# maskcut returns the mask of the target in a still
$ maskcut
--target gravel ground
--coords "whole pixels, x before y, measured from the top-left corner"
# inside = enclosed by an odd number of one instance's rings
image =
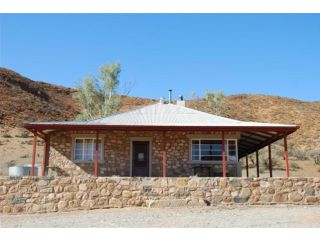
[[[58,213],[34,214],[8,215],[0,214],[0,226],[2,227],[320,227],[320,206],[229,206],[221,207],[185,208],[133,208],[111,209],[105,209],[86,211],[78,211]]]

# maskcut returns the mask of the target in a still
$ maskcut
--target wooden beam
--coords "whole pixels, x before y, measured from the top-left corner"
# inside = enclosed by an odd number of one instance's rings
[[[248,159],[248,155],[246,155],[246,176],[249,177],[249,170]]]
[[[41,169],[41,176],[45,176],[46,170],[47,153],[48,142],[48,138],[46,136],[44,140],[43,151],[43,157]]]
[[[163,131],[162,144],[162,169],[163,177],[166,177],[167,175],[167,157],[166,146],[166,142],[165,131]]]
[[[259,153],[260,152],[256,151],[256,166],[257,172],[257,176],[258,178],[260,174],[259,173]]]
[[[37,139],[37,134],[38,133],[34,132],[33,143],[32,161],[31,166],[31,176],[35,176],[35,163],[36,155]]]
[[[290,175],[289,170],[289,166],[288,151],[287,140],[287,136],[284,136],[284,154],[286,169],[286,176],[289,177]]]
[[[227,175],[227,167],[226,158],[225,143],[225,134],[223,130],[222,132],[222,165],[223,177],[226,177]]]
[[[99,174],[99,131],[96,131],[96,137],[95,152],[94,170],[94,175],[97,177]]]
[[[270,177],[274,176],[273,175],[272,170],[272,161],[271,148],[271,144],[268,145],[268,150],[269,164],[269,169]]]

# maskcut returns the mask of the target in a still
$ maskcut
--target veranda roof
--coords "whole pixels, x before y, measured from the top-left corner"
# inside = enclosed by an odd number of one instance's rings
[[[295,131],[299,128],[297,125],[242,121],[222,117],[174,104],[157,103],[128,111],[89,121],[75,121],[53,122],[26,122],[23,126],[31,131],[38,131],[42,132],[50,130],[98,130],[107,129],[130,130],[186,130],[209,130],[241,131],[240,139],[238,143],[240,157],[249,151],[251,152],[275,141]]]

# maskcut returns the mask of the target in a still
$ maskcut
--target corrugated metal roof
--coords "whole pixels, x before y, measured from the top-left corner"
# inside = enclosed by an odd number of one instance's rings
[[[102,118],[84,122],[77,121],[61,122],[39,122],[36,124],[52,124],[89,125],[122,125],[126,126],[130,125],[135,126],[200,126],[206,127],[217,126],[235,127],[237,126],[246,127],[295,127],[295,125],[254,122],[241,121],[222,117],[181,106],[172,104],[157,103],[154,104],[131,110],[121,113],[119,113]]]

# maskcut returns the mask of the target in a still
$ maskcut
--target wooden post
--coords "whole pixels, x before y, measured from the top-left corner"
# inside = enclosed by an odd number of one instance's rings
[[[271,150],[271,146],[269,143],[268,147],[268,151],[269,163],[269,169],[270,177],[272,177],[273,176],[272,171],[272,161]]]
[[[286,176],[289,177],[290,175],[289,170],[289,166],[288,153],[287,140],[287,136],[285,136],[284,139],[284,154],[286,169]]]
[[[166,177],[167,175],[167,159],[166,146],[165,131],[163,132],[162,145],[163,149],[162,150],[162,167],[163,177]]]
[[[248,159],[248,155],[246,155],[246,176],[249,177],[249,170]]]
[[[259,153],[260,152],[256,151],[256,165],[257,173],[257,177],[259,177]]]
[[[223,177],[226,177],[227,175],[227,169],[226,158],[225,143],[225,135],[223,130],[222,132],[222,167]]]
[[[98,174],[99,170],[99,131],[96,132],[96,137],[95,152],[94,170],[94,174],[96,177],[100,174]]]
[[[43,148],[43,157],[41,171],[41,176],[45,176],[46,168],[47,151],[48,140],[46,136],[45,136]]]
[[[34,132],[33,143],[32,161],[31,172],[31,176],[35,176],[35,164],[36,154],[37,138],[37,134],[38,133]]]

